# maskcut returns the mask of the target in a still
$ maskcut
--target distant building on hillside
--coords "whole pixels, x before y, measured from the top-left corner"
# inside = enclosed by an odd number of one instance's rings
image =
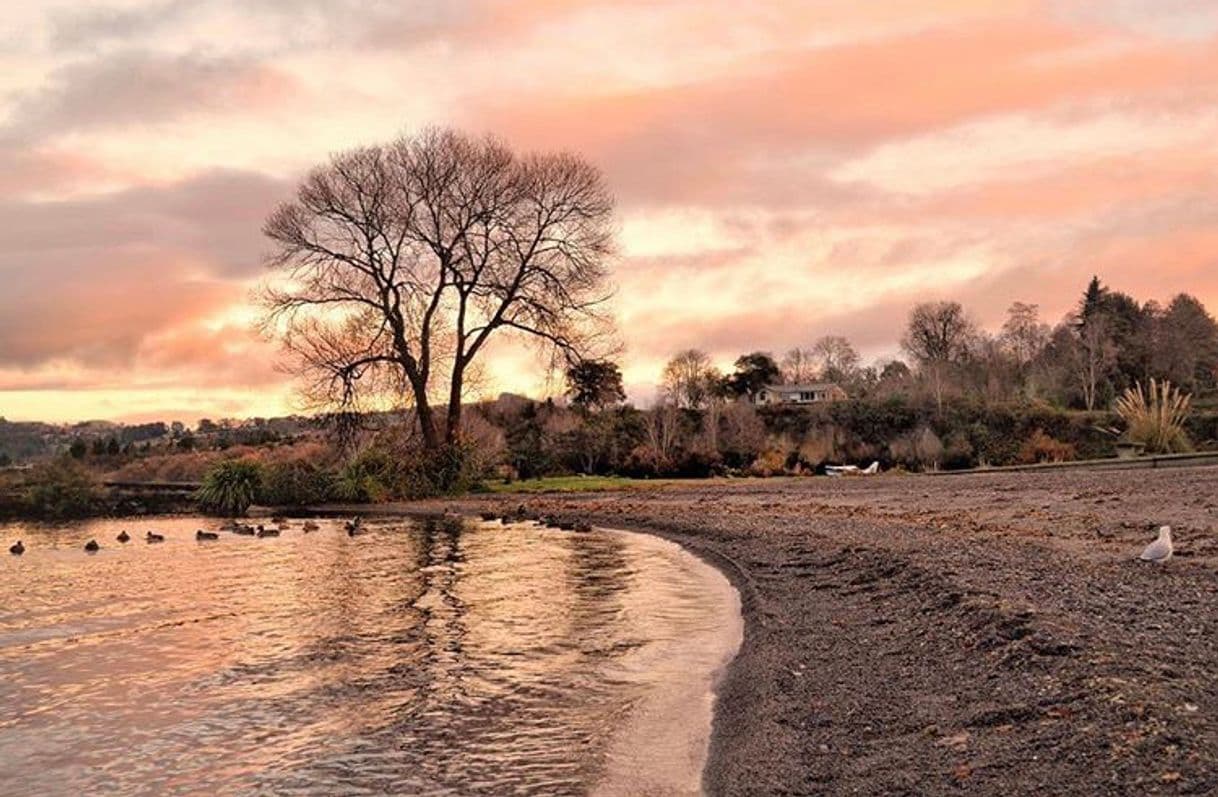
[[[803,405],[833,402],[848,399],[847,393],[837,384],[829,382],[782,385],[768,385],[759,390],[753,398],[754,403],[758,405]]]

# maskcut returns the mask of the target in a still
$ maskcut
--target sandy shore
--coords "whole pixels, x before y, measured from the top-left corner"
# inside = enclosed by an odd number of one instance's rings
[[[746,480],[617,493],[492,497],[459,503],[461,509],[533,512],[662,534],[721,567],[742,593],[746,627],[744,643],[722,684],[705,786],[719,794],[1211,794],[1218,788],[1218,467],[1151,471],[1025,473],[939,477],[900,476],[851,479]],[[1132,561],[1160,522],[1174,526],[1179,556],[1164,568]]]

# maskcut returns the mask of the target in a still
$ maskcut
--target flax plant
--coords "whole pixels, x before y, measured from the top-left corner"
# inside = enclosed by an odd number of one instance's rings
[[[1141,382],[1128,389],[1115,402],[1115,410],[1127,423],[1127,434],[1130,439],[1144,444],[1149,452],[1156,453],[1184,452],[1192,449],[1183,425],[1191,410],[1191,397],[1172,385],[1166,380],[1159,382],[1152,378],[1149,383],[1149,389],[1144,391]]]

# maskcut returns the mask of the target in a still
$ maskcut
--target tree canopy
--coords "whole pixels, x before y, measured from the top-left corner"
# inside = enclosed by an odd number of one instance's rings
[[[622,374],[617,364],[608,360],[585,360],[572,364],[566,369],[567,393],[574,405],[586,409],[602,409],[625,400],[626,396],[623,387]]]
[[[263,231],[275,246],[268,263],[273,273],[265,291],[266,327],[281,338],[310,400],[341,415],[358,411],[377,399],[413,406],[425,448],[434,450],[459,440],[463,401],[471,368],[493,338],[508,333],[539,344],[554,357],[573,362],[594,357],[612,336],[603,304],[609,295],[607,263],[613,252],[613,200],[598,169],[570,154],[519,155],[495,138],[473,138],[452,130],[432,129],[388,143],[339,153],[305,177],[292,200],[280,205],[267,220]],[[442,423],[434,407],[446,408]]]

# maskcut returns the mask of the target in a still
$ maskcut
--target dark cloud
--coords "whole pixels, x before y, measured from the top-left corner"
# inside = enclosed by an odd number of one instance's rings
[[[104,260],[121,251],[158,252],[170,257],[185,255],[213,276],[228,278],[249,276],[260,271],[261,223],[277,202],[287,197],[291,187],[289,182],[249,172],[213,171],[179,182],[161,186],[144,186],[111,193],[59,201],[0,201],[0,215],[7,221],[0,229],[0,270],[17,269],[26,257],[59,257],[75,261]]]
[[[172,56],[136,51],[122,51],[75,61],[53,72],[48,85],[19,97],[0,135],[0,141],[36,142],[45,137],[92,129],[154,124],[201,112],[264,110],[297,90],[293,80],[281,71],[254,59],[212,58],[192,54]]]

